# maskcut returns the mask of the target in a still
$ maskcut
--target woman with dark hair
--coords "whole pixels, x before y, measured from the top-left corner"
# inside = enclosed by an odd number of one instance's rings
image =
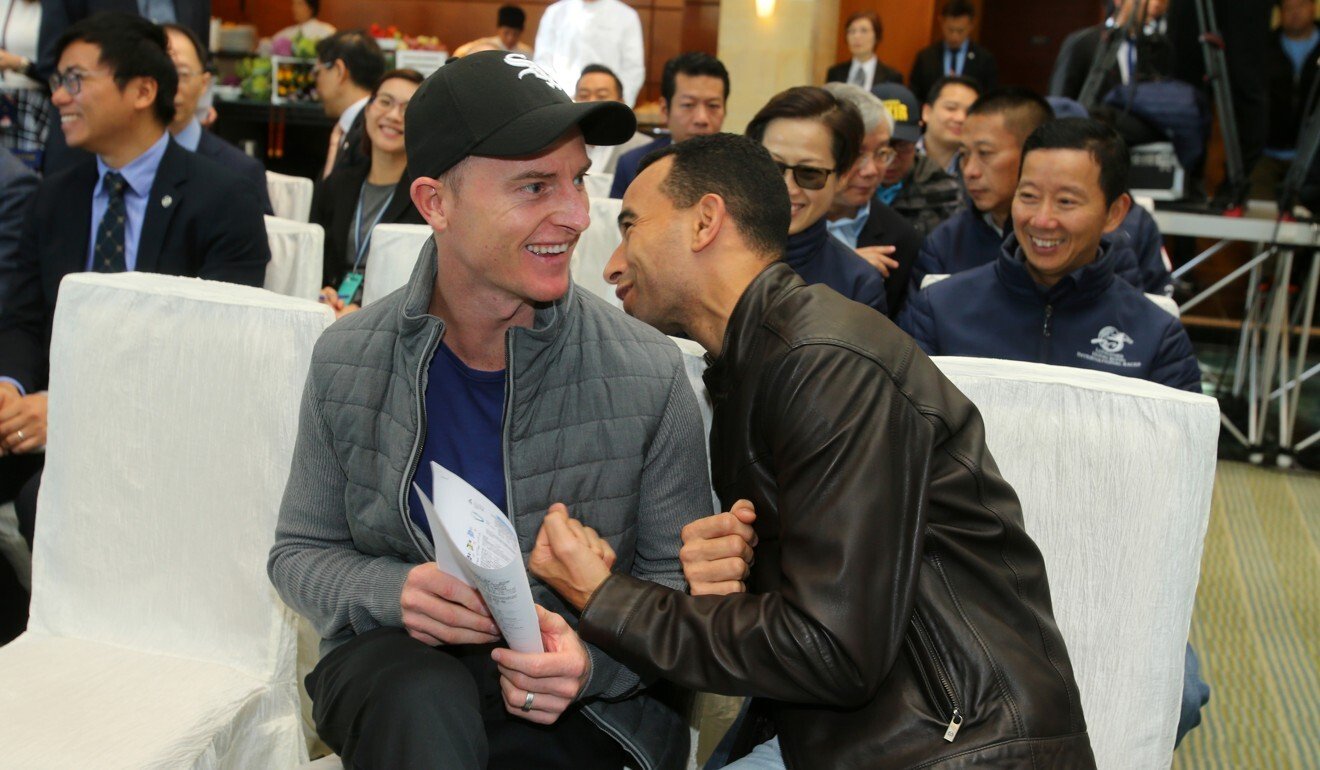
[[[783,173],[789,194],[791,213],[786,261],[808,284],[825,284],[847,297],[885,313],[887,308],[883,278],[870,264],[828,232],[826,218],[837,192],[847,185],[864,138],[864,126],[857,108],[820,87],[793,87],[776,95],[756,114],[748,126],[745,134],[765,146]]]
[[[339,168],[318,184],[313,198],[310,221],[325,228],[323,300],[333,307],[338,316],[356,309],[360,302],[362,283],[372,231],[380,223],[425,224],[410,199],[410,179],[406,173],[406,153],[404,141],[404,116],[407,105],[423,80],[421,74],[408,68],[386,72],[377,85],[364,109],[363,149],[370,163]]]
[[[851,55],[851,60],[836,64],[827,70],[826,82],[844,82],[856,85],[868,91],[875,85],[886,82],[903,83],[903,74],[877,59],[876,50],[883,37],[883,25],[877,13],[867,10],[853,13],[846,20],[845,39]]]

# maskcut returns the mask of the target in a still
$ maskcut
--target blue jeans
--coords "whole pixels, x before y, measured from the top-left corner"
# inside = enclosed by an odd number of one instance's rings
[[[736,761],[725,766],[725,770],[785,770],[785,764],[780,749],[777,736],[765,742],[756,746],[749,754]]]
[[[1199,660],[1194,650],[1189,643],[1186,648],[1184,682],[1180,715],[1175,742],[1175,748],[1187,733],[1201,723],[1201,710],[1210,698],[1210,687],[1201,677]]]

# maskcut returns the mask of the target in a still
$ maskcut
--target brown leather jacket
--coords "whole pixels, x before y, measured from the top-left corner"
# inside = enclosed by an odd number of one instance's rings
[[[877,313],[822,286],[807,287],[786,265],[774,264],[753,281],[732,314],[721,358],[705,374],[715,411],[711,440],[713,485],[726,507],[740,497],[755,502],[758,540],[747,594],[693,597],[623,575],[613,575],[596,591],[583,613],[579,633],[634,668],[695,689],[756,697],[740,738],[744,749],[776,733],[788,768],[1030,767],[1075,769],[1095,767],[1077,689],[1063,639],[1054,621],[1042,555],[1025,532],[1017,496],[1000,475],[986,447],[980,414],[904,333]]]

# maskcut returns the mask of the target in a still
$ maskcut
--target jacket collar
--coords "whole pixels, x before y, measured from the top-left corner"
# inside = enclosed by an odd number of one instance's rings
[[[776,261],[765,268],[748,286],[736,304],[727,325],[719,358],[707,357],[710,365],[702,376],[714,402],[726,397],[737,379],[737,372],[743,370],[745,362],[754,358],[757,336],[754,332],[774,305],[789,292],[806,284],[789,265],[781,261]]]
[[[826,219],[822,218],[799,233],[789,236],[785,258],[785,262],[794,268],[799,269],[811,261],[824,245],[829,235]]]
[[[437,247],[433,237],[427,239],[420,253],[407,285],[405,298],[400,313],[400,328],[404,334],[418,332],[434,321],[443,324],[443,319],[439,319],[429,313],[432,294],[438,274]],[[561,298],[535,310],[534,320],[532,328],[514,327],[514,335],[547,344],[553,342],[566,327],[570,309],[576,302],[577,285],[570,279],[568,292]]]
[[[1004,241],[995,269],[998,279],[1014,294],[1035,299],[1045,304],[1057,304],[1062,302],[1077,304],[1089,301],[1105,292],[1115,279],[1114,266],[1114,249],[1112,243],[1102,239],[1099,257],[1089,264],[1063,277],[1054,286],[1047,288],[1038,284],[1027,269],[1025,257],[1014,233],[1010,231]]]

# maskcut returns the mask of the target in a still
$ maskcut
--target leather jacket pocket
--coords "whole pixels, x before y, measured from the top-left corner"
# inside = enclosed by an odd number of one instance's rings
[[[914,611],[910,623],[910,631],[905,637],[906,646],[921,679],[928,699],[935,710],[947,723],[944,740],[948,742],[954,741],[964,719],[963,702],[945,665],[939,655],[933,640],[919,614]]]

